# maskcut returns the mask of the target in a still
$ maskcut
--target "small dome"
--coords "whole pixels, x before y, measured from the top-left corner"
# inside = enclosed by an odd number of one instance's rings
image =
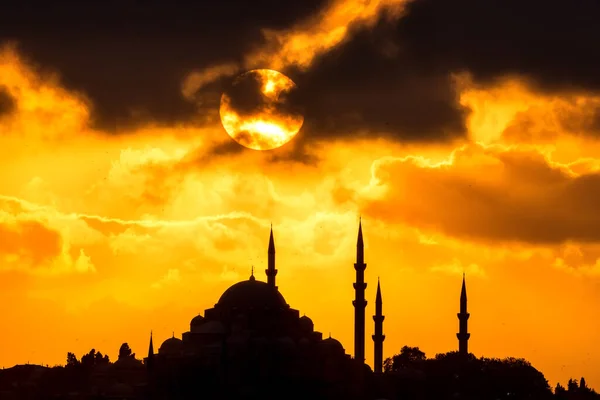
[[[217,321],[208,321],[200,326],[197,331],[198,333],[209,334],[222,334],[226,332],[225,328],[221,322]]]
[[[224,292],[220,298],[216,306],[232,310],[234,309],[243,310],[253,308],[257,309],[264,308],[289,308],[282,294],[275,288],[264,282],[251,279],[250,280],[239,282],[233,285]]]
[[[190,331],[193,332],[197,332],[199,327],[205,322],[205,318],[201,315],[197,315],[191,320],[190,325]]]
[[[174,354],[178,354],[181,352],[183,343],[181,339],[175,338],[174,336],[164,341],[160,347],[158,353],[161,354],[166,354],[170,355]]]
[[[300,329],[301,329],[303,333],[308,333],[313,332],[314,326],[313,322],[310,318],[305,315],[299,319],[300,325]]]
[[[201,315],[199,314],[193,318],[190,323],[191,326],[198,326],[202,324],[205,320],[205,318]]]
[[[333,338],[329,337],[329,338],[325,339],[320,342],[320,346],[328,351],[337,352],[343,353],[344,355],[345,351],[341,343],[337,340]]]

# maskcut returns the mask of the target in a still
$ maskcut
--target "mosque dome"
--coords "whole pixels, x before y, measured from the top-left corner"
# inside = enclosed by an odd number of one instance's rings
[[[173,336],[163,342],[159,349],[159,354],[177,354],[181,352],[183,343],[181,339],[176,338]]]
[[[287,308],[289,307],[281,293],[276,289],[264,282],[258,281],[252,276],[249,280],[236,283],[227,289],[222,295],[217,303],[216,307],[228,309],[232,310],[237,309],[241,310],[253,308],[258,309],[271,308],[275,309],[280,308]]]
[[[322,340],[320,343],[321,348],[322,348],[328,351],[334,352],[345,353],[345,351],[342,344],[337,340],[333,338],[329,337],[329,338]]]
[[[313,322],[310,318],[305,315],[299,319],[300,325],[300,327],[303,333],[308,333],[313,332],[314,326]]]
[[[205,321],[205,318],[201,315],[197,315],[191,320],[190,325],[190,330],[193,332],[197,331],[198,327],[202,325]]]

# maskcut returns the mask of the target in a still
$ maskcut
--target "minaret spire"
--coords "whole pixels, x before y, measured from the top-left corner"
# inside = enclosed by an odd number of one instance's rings
[[[148,354],[146,362],[147,366],[148,369],[152,368],[153,364],[154,356],[154,350],[153,345],[152,330],[150,334],[150,338]]]
[[[463,272],[463,277],[461,293],[460,300],[460,311],[457,315],[459,320],[459,333],[457,333],[457,337],[459,341],[459,353],[465,356],[469,354],[468,349],[468,341],[470,337],[470,333],[468,333],[468,320],[470,315],[467,311],[467,297],[465,275]]]
[[[385,317],[382,313],[382,298],[380,284],[378,277],[378,281],[376,297],[376,309],[375,314],[373,317],[375,324],[374,334],[372,338],[374,342],[374,373],[383,373],[383,343],[385,339],[385,335],[383,335],[383,322]]]
[[[152,331],[151,330],[150,337],[149,348],[148,355],[149,357],[153,355],[154,354],[153,343]]]
[[[278,271],[275,267],[275,249],[272,224],[271,225],[270,236],[269,240],[268,253],[268,267],[265,271],[267,278],[267,283],[271,286],[277,289],[276,282],[276,276]]]
[[[366,264],[364,262],[364,246],[362,230],[362,222],[359,218],[359,227],[357,243],[357,249],[356,262],[354,265],[356,272],[356,281],[353,285],[355,290],[355,298],[352,303],[355,309],[355,332],[354,337],[355,341],[354,346],[354,358],[364,363],[365,357],[365,309],[367,302],[365,299],[365,290],[367,285],[364,281],[364,272],[366,268]]]

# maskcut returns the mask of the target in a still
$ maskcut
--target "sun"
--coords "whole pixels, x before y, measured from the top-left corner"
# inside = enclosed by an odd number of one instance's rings
[[[248,148],[256,150],[271,150],[282,146],[292,140],[303,126],[304,118],[296,94],[297,86],[290,78],[277,71],[266,69],[258,69],[244,72],[236,78],[229,89],[222,94],[220,106],[220,118],[225,131],[238,143]]]

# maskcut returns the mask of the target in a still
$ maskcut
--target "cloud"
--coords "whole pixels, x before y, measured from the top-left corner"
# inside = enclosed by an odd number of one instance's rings
[[[348,40],[352,36],[351,26],[368,27],[377,21],[380,14],[384,12],[391,17],[399,17],[406,0],[376,0],[372,1],[354,0],[332,0],[320,12],[310,16],[304,20],[300,19],[297,24],[286,30],[263,29],[266,44],[247,56],[245,62],[246,68],[255,68],[266,65],[273,69],[280,70],[293,67],[303,70],[308,69],[316,58]]]
[[[169,269],[165,275],[159,281],[154,283],[151,288],[159,289],[167,285],[172,285],[180,283],[181,279],[181,277],[179,269]]]
[[[0,87],[4,92],[4,97],[8,96],[12,97],[12,112],[3,119],[0,124],[0,134],[5,137],[12,136],[36,140],[59,140],[73,137],[86,130],[89,119],[89,105],[87,99],[77,93],[70,92],[61,87],[55,76],[40,71],[26,59],[21,56],[12,42],[4,45],[0,41]]]
[[[600,89],[600,80],[595,72],[600,66],[600,58],[591,50],[600,38],[600,29],[591,16],[600,12],[595,2],[572,2],[566,5],[548,4],[542,1],[493,1],[484,5],[474,0],[415,0],[406,3],[402,13],[388,19],[385,12],[380,13],[376,23],[365,26],[351,26],[347,39],[329,51],[318,54],[307,69],[288,69],[289,73],[301,89],[307,108],[303,139],[319,139],[369,137],[386,137],[401,141],[435,141],[461,139],[466,135],[470,109],[466,103],[458,101],[460,94],[454,76],[467,73],[482,90],[496,85],[499,80],[512,77],[538,92],[575,97]],[[590,116],[576,123],[587,126],[572,126],[567,116],[557,116],[558,122],[566,129],[597,131],[597,113],[590,111]],[[567,100],[556,108],[576,108],[582,106]]]
[[[432,164],[423,158],[414,157],[382,159],[374,163],[372,188],[382,190],[377,197],[363,200],[363,213],[372,217],[442,232],[448,235],[476,241],[509,242],[514,241],[535,244],[556,244],[568,241],[591,242],[600,242],[599,203],[595,200],[600,194],[600,173],[591,172],[576,174],[566,166],[554,162],[534,149],[519,149],[494,146],[468,145],[453,152],[450,159],[442,163]]]
[[[301,2],[285,3],[260,0],[249,2],[237,0],[226,0],[212,3],[198,2],[155,2],[143,5],[127,2],[78,3],[62,2],[42,9],[17,6],[0,6],[0,41],[17,40],[22,53],[45,70],[57,72],[66,88],[84,94],[93,102],[92,117],[94,127],[113,132],[149,122],[173,124],[194,118],[198,110],[197,104],[188,101],[181,93],[182,82],[188,74],[214,65],[236,63],[249,48],[263,40],[261,29],[266,28],[282,30],[320,9],[326,0],[306,0]]]
[[[73,254],[73,247],[68,235],[52,228],[39,221],[22,217],[14,218],[4,215],[0,224],[0,271],[11,271],[15,270],[35,274],[56,274],[76,272],[80,273],[95,272],[95,267],[90,258],[81,247]]]
[[[486,277],[485,270],[481,268],[478,264],[474,263],[469,264],[465,266],[458,258],[454,258],[451,263],[441,265],[437,265],[430,268],[432,272],[439,272],[446,273],[450,275],[455,275],[459,276],[464,273],[470,276]]]
[[[16,221],[12,223],[3,223],[0,227],[0,252],[3,256],[4,262],[15,263],[21,263],[25,265],[30,265],[34,267],[40,266],[51,261],[60,254],[62,246],[62,239],[60,233],[47,227],[38,221]]]
[[[14,98],[10,94],[6,88],[0,85],[0,118],[4,115],[9,114],[15,109],[16,105]]]
[[[487,143],[497,142],[548,145],[562,139],[597,139],[600,132],[600,96],[590,93],[569,93],[540,95],[523,81],[515,78],[499,78],[494,85],[483,85],[474,81],[473,76],[467,73],[455,75],[455,80],[460,93],[460,103],[471,110],[467,123],[470,139]]]
[[[421,68],[420,61],[398,49],[392,51],[387,48],[397,46],[390,42],[391,28],[394,24],[383,18],[375,27],[358,31],[350,40],[316,60],[310,69],[304,72],[300,71],[290,73],[298,85],[300,101],[306,108],[305,124],[303,130],[304,140],[342,138],[348,139],[386,137],[400,141],[423,142],[449,141],[462,138],[466,135],[465,119],[469,111],[458,103],[458,97],[451,76],[445,72],[432,72]]]
[[[404,48],[423,62],[424,69],[460,72],[467,70],[480,82],[494,82],[498,77],[514,75],[526,78],[537,88],[544,91],[600,90],[600,78],[597,73],[600,63],[600,56],[593,49],[600,38],[600,27],[593,16],[600,14],[600,4],[594,1],[550,2],[542,0],[494,0],[483,2],[475,0],[414,0],[407,5],[405,17],[399,21],[396,34]]]

